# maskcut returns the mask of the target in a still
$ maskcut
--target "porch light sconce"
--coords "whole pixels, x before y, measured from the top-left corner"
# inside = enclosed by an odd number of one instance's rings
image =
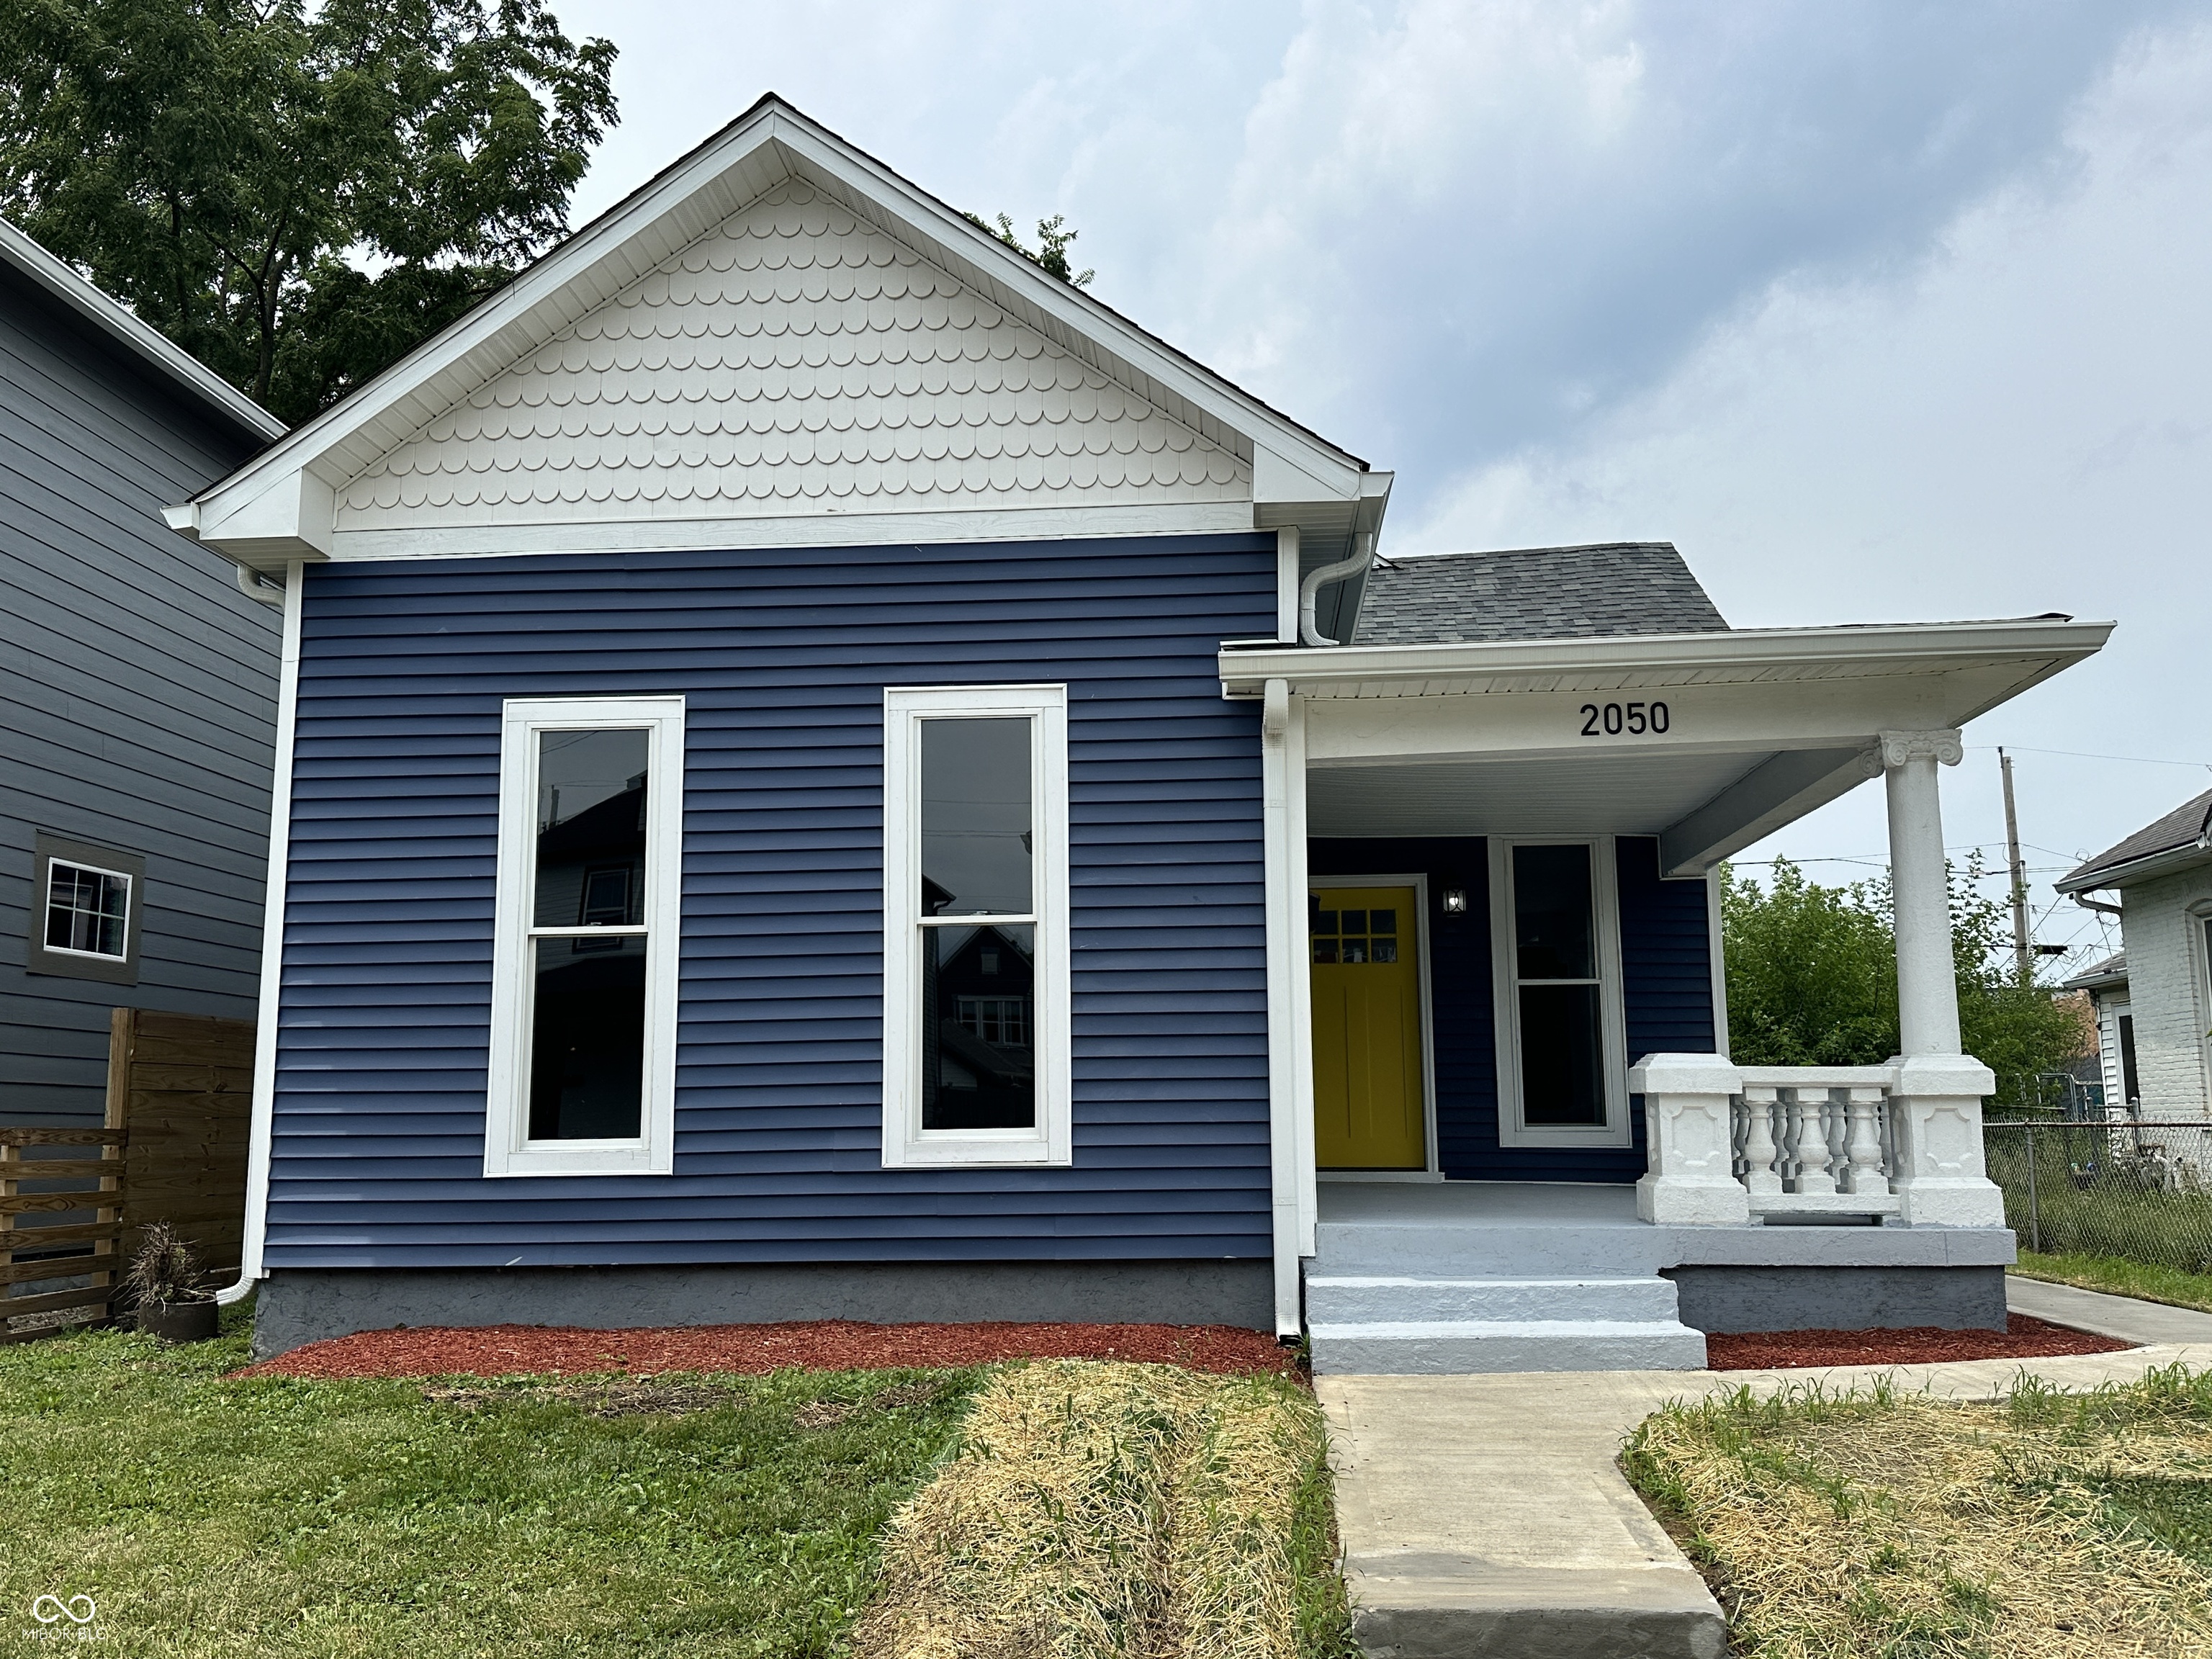
[[[1464,915],[1467,910],[1467,897],[1465,890],[1455,888],[1443,890],[1442,900],[1443,912],[1447,915]]]

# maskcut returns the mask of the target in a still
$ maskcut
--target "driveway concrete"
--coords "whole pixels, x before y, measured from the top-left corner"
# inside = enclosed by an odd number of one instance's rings
[[[1727,1647],[1723,1619],[1698,1577],[1630,1487],[1613,1462],[1622,1439],[1644,1417],[1667,1402],[1747,1385],[1762,1393],[1816,1382],[1837,1391],[1889,1377],[1899,1389],[1956,1399],[2001,1398],[2023,1372],[2069,1390],[2136,1379],[2155,1365],[2212,1366],[2212,1343],[2159,1345],[2114,1354],[1906,1366],[1731,1372],[1643,1371],[1316,1377],[1316,1389],[1330,1425],[1340,1527],[1358,1639],[1374,1659],[1718,1659]]]

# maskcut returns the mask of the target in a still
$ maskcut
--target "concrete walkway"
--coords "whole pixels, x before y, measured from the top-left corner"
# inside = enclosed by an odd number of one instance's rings
[[[2212,1343],[2212,1314],[2008,1274],[2006,1280],[2008,1310],[2077,1329],[2141,1343]]]
[[[2212,1367],[2212,1316],[2204,1340],[2101,1355],[1902,1366],[1729,1372],[1644,1371],[1317,1377],[1315,1387],[1330,1423],[1340,1534],[1359,1641],[1375,1659],[1720,1659],[1727,1646],[1724,1621],[1700,1578],[1627,1484],[1613,1462],[1624,1436],[1660,1405],[1746,1385],[1765,1393],[1815,1382],[1837,1391],[1889,1376],[1897,1387],[1954,1399],[2002,1398],[2023,1372],[2069,1390],[2136,1379],[2159,1364]]]

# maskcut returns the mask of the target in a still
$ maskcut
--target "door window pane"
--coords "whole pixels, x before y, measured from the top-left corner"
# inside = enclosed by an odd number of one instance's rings
[[[538,732],[534,927],[573,927],[593,922],[635,925],[641,918],[650,733],[644,729],[551,730]],[[622,915],[611,915],[606,900],[613,873],[628,872]]]
[[[1033,1020],[1035,929],[1024,924],[998,927],[929,927],[922,929],[922,1127],[926,1130],[1033,1127],[1037,1121]]]
[[[571,937],[538,939],[532,944],[533,1032],[529,1110],[530,1139],[632,1139],[641,1133],[646,976],[646,937],[628,934],[604,940],[580,940]],[[595,948],[580,956],[574,947],[580,944]]]
[[[922,720],[921,723],[921,863],[923,915],[1029,915],[1032,908],[1031,720],[1026,717]]]
[[[127,957],[127,925],[130,880],[126,876],[78,866],[56,860],[51,863],[45,941],[46,948],[107,957],[121,961]]]
[[[1603,1126],[1605,1118],[1600,1029],[1600,995],[1597,985],[1525,984],[1518,991],[1523,1121],[1529,1125]]]
[[[1517,977],[1523,980],[1578,980],[1597,978],[1594,936],[1590,850],[1587,845],[1528,846],[1512,848]]]

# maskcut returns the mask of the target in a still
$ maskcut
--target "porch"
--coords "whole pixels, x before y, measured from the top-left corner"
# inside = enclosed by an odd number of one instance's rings
[[[2014,1236],[2002,1225],[1916,1227],[1826,1212],[1728,1223],[1658,1223],[1639,1216],[1638,1188],[1612,1183],[1442,1182],[1417,1184],[1324,1181],[1319,1182],[1316,1253],[1304,1263],[1304,1314],[1316,1373],[1348,1374],[1702,1368],[1706,1331],[1923,1325],[2003,1326],[2003,1267],[2014,1259]]]
[[[2003,1322],[2002,1267],[2013,1258],[2000,1194],[1982,1171],[1978,1119],[1993,1077],[1960,1048],[1937,772],[1963,756],[1959,726],[2099,648],[2107,628],[2041,617],[2029,622],[1322,647],[1227,646],[1220,657],[1224,694],[1264,703],[1279,1329],[1310,1328],[1319,1370],[1546,1370],[1701,1365],[1705,1330]],[[1722,859],[1875,777],[1885,780],[1897,927],[1901,1052],[1878,1067],[1758,1069],[1730,1064],[1712,873]],[[1334,1063],[1326,974],[1352,960],[1340,904],[1372,906],[1395,881],[1425,936],[1391,949],[1421,952],[1419,1095],[1426,1156],[1346,1157],[1343,1134],[1317,1128],[1316,1059]],[[1528,969],[1532,939],[1514,906],[1547,905],[1519,855],[1586,847],[1588,956]],[[1632,960],[1660,923],[1631,915],[1630,884],[1644,881],[1675,932],[1672,1024],[1638,1012]],[[1483,940],[1480,970],[1447,985],[1426,952],[1461,917]],[[1463,875],[1405,867],[1414,843],[1449,850]],[[1440,1078],[1437,1032],[1461,1037],[1461,1079]],[[1361,964],[1376,962],[1382,926],[1369,914]],[[1462,1145],[1438,1131],[1458,1111]]]

